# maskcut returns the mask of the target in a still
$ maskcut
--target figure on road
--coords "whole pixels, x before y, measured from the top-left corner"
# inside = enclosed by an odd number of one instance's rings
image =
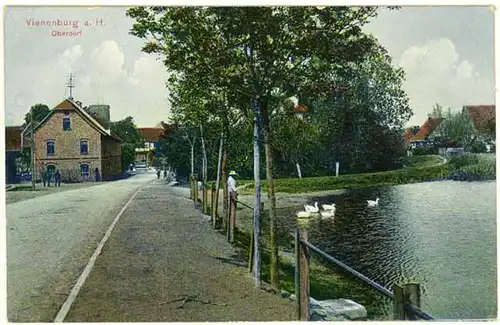
[[[50,187],[50,183],[53,175],[52,176],[52,171],[50,168],[47,172],[47,186]]]
[[[228,181],[227,181],[229,196],[233,191],[237,196],[236,183],[236,179],[237,173],[233,170],[231,170],[229,174]]]
[[[164,169],[163,174],[163,178],[166,179],[167,177],[167,171],[168,170]]]
[[[160,179],[161,170],[159,169],[157,169],[157,178]]]
[[[95,181],[98,182],[99,182],[101,178],[100,175],[98,167],[96,167],[95,170]]]
[[[46,187],[47,180],[48,174],[47,175],[47,170],[44,168],[42,171],[42,176],[43,186]]]
[[[61,179],[61,175],[59,170],[57,169],[55,174],[54,176],[55,182],[55,186],[59,186],[60,188]]]

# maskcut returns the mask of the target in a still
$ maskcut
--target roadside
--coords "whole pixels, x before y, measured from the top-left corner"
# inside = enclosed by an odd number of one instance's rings
[[[74,322],[139,322],[233,321],[290,321],[295,319],[295,303],[255,288],[248,274],[246,264],[240,250],[233,248],[226,239],[211,228],[189,198],[189,188],[167,187],[165,180],[155,180],[153,184],[142,189],[131,203],[116,226],[67,317],[65,321]]]
[[[107,182],[84,182],[82,183],[69,183],[71,184],[61,183],[61,187],[56,187],[52,183],[50,187],[43,187],[43,184],[36,184],[36,190],[34,191],[31,190],[31,185],[29,184],[16,185],[13,189],[6,191],[6,205],[13,203],[26,200],[32,199],[38,197],[61,192],[78,189],[105,184]]]
[[[7,315],[10,322],[51,322],[82,271],[99,242],[117,214],[137,188],[154,179],[152,175],[140,175],[129,179],[112,182],[104,182],[99,186],[89,186],[47,195],[6,205],[6,209],[7,297]]]

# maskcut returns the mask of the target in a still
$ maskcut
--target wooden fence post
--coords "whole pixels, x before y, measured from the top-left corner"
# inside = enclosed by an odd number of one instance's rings
[[[297,229],[295,235],[295,253],[296,257],[295,262],[295,291],[297,306],[298,319],[301,321],[309,321],[310,315],[310,308],[309,299],[310,294],[309,277],[309,249],[299,242],[308,240],[308,229]]]
[[[215,229],[216,225],[216,217],[215,213],[216,195],[216,188],[215,183],[212,183],[211,192],[211,213],[213,226]]]
[[[193,175],[191,174],[189,175],[189,179],[190,195],[190,199],[193,199]]]
[[[416,307],[420,308],[421,301],[421,297],[420,284],[416,283],[409,283],[401,285],[394,284],[394,320],[418,320],[418,318],[410,309],[406,307],[406,303],[410,303]]]
[[[207,188],[207,184],[205,183],[203,183],[202,196],[203,194],[203,212],[204,214],[208,214],[208,197],[207,192],[208,194]]]
[[[419,308],[420,308],[421,304],[421,297],[420,284],[416,283],[408,283],[403,285],[403,290],[405,295],[406,301],[410,302],[413,305]],[[406,318],[410,320],[418,320],[418,317],[410,310],[406,310],[405,315],[406,313]]]
[[[195,203],[195,205],[198,201],[198,197],[199,193],[198,187],[197,174],[194,174],[193,177],[193,192],[194,194],[193,199]]]
[[[403,288],[399,285],[398,284],[394,284],[394,289],[393,314],[393,320],[405,320],[404,305],[404,292]]]
[[[236,196],[234,192],[230,192],[230,219],[228,227],[229,231],[229,242],[232,243],[234,242],[234,237],[236,218],[236,209],[237,205]]]

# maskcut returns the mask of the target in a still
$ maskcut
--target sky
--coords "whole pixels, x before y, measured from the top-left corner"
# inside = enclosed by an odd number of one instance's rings
[[[5,102],[5,125],[21,125],[28,108],[37,103],[43,103],[52,108],[69,95],[66,85],[70,71],[75,77],[74,98],[85,105],[96,104],[107,104],[111,106],[111,120],[115,121],[131,115],[139,127],[155,126],[161,121],[166,121],[170,108],[166,86],[167,74],[160,57],[140,52],[144,41],[128,33],[134,20],[125,16],[126,7],[103,7],[97,8],[75,7],[10,7],[5,10],[4,22]],[[414,115],[407,125],[421,125],[436,102],[457,112],[466,104],[494,104],[494,14],[486,7],[404,7],[398,11],[381,10],[379,16],[364,29],[375,35],[393,58],[394,65],[402,67],[406,73],[404,88],[408,95]],[[31,19],[78,23],[78,26],[57,28],[44,26],[34,26]],[[63,36],[51,35],[56,30],[75,32],[75,36]]]

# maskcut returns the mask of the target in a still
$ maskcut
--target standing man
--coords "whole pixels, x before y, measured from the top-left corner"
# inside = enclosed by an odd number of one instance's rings
[[[166,179],[167,177],[167,172],[166,167],[163,172],[163,178]]]
[[[54,176],[55,182],[55,186],[59,186],[60,188],[61,176],[60,172],[57,168],[55,175]]]
[[[53,175],[52,174],[52,169],[49,169],[47,172],[47,186],[50,187],[50,183]]]
[[[228,181],[227,180],[229,196],[233,191],[236,195],[237,194],[236,185],[236,179],[237,173],[233,170],[231,170],[229,174]]]
[[[157,179],[160,179],[161,170],[159,169],[157,169]]]
[[[43,186],[46,187],[47,180],[48,174],[47,176],[47,171],[44,167],[42,171],[42,176]]]

